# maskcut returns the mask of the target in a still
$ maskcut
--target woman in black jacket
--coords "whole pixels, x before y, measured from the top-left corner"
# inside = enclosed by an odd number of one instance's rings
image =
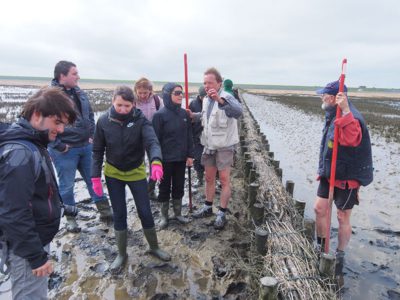
[[[168,224],[169,199],[172,195],[172,200],[175,217],[180,223],[185,224],[190,221],[181,215],[182,203],[182,198],[184,194],[184,190],[185,172],[186,166],[192,166],[193,162],[193,145],[191,119],[186,111],[181,107],[183,96],[182,86],[175,83],[167,83],[162,90],[162,97],[164,101],[164,107],[154,114],[153,119],[153,126],[161,145],[163,160],[164,176],[159,186],[159,190],[158,201],[161,202],[161,215],[160,228],[165,228]]]
[[[100,117],[96,125],[93,146],[92,181],[94,191],[98,194],[102,193],[101,175],[104,153],[106,154],[106,160],[104,168],[104,173],[108,190],[114,213],[114,227],[119,254],[110,267],[111,271],[118,271],[124,264],[127,257],[126,251],[127,241],[127,210],[125,194],[125,188],[127,184],[132,193],[145,236],[150,246],[150,252],[161,259],[166,261],[170,260],[170,255],[159,248],[147,191],[146,172],[144,162],[144,155],[146,149],[152,166],[152,179],[159,181],[162,177],[161,152],[160,147],[152,126],[140,110],[135,108],[133,90],[126,86],[119,86],[114,92],[111,108]]]

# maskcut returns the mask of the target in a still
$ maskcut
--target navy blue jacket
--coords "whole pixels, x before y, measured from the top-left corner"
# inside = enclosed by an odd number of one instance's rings
[[[0,147],[0,229],[4,234],[9,246],[16,255],[28,260],[32,269],[36,269],[47,262],[47,254],[42,247],[51,242],[58,231],[61,217],[61,201],[50,160],[46,149],[48,141],[48,131],[39,132],[32,128],[29,122],[21,118],[19,121],[0,133],[0,143],[8,142]],[[34,144],[38,149],[43,162],[47,164],[47,171],[51,171],[51,176],[46,176],[43,166],[38,178],[35,173],[36,157],[33,151],[22,145],[13,143],[12,140],[25,140]]]
[[[363,117],[349,100],[349,106],[354,118],[358,120],[360,124],[362,132],[362,139],[360,143],[357,147],[342,146],[338,145],[338,151],[336,169],[336,179],[343,180],[357,180],[361,185],[365,186],[369,184],[373,181],[373,169],[371,145],[369,132]],[[334,129],[334,122],[336,115],[336,109],[331,110],[326,112],[325,123],[320,149],[319,167],[318,174],[322,177],[329,178],[331,169],[331,161],[333,149],[328,145],[333,145]]]
[[[193,143],[191,119],[186,110],[179,105],[174,104],[171,99],[171,95],[168,93],[163,93],[164,107],[155,113],[152,120],[154,129],[160,143],[164,162],[180,162],[185,161],[188,157],[193,158]],[[174,86],[170,86],[172,87],[171,92]]]
[[[65,92],[72,100],[74,104],[77,115],[77,119],[74,124],[67,126],[62,134],[58,135],[57,140],[54,142],[49,144],[49,146],[54,148],[59,151],[64,151],[67,144],[72,147],[81,147],[86,146],[89,142],[89,138],[93,138],[94,134],[95,127],[94,114],[87,95],[85,92],[78,87],[73,88],[67,91],[64,86],[60,85],[56,79],[52,79],[51,85],[54,86],[61,87]],[[79,101],[81,107],[77,107],[76,101]]]

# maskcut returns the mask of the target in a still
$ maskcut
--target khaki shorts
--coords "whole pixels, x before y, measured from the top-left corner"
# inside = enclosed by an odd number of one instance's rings
[[[215,168],[216,166],[219,171],[229,168],[233,165],[234,151],[232,150],[223,150],[221,151],[217,151],[213,154],[204,154],[203,152],[201,159],[201,164],[205,167],[209,167],[214,166]]]

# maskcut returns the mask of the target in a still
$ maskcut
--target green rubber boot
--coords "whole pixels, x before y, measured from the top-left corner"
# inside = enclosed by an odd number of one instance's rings
[[[125,230],[119,231],[115,230],[116,244],[117,242],[118,251],[118,255],[113,262],[110,267],[110,272],[114,272],[118,271],[121,267],[123,267],[127,259],[127,254],[126,250],[127,246],[127,230]]]
[[[182,224],[187,224],[191,221],[188,218],[184,217],[181,215],[182,205],[182,198],[178,199],[172,199],[173,205],[174,217]]]
[[[113,218],[113,213],[111,208],[107,199],[106,199],[96,202],[95,203],[95,204],[100,214],[100,220],[104,222],[112,222]]]
[[[158,243],[156,231],[154,227],[153,228],[147,229],[143,229],[145,237],[149,245],[150,249],[149,253],[155,256],[164,261],[169,261],[171,260],[171,256],[166,252],[160,249]]]
[[[69,232],[73,233],[77,233],[81,231],[81,229],[77,223],[76,220],[75,216],[66,216],[67,223],[66,224],[66,230]]]
[[[169,201],[166,201],[161,203],[161,216],[159,226],[160,229],[163,229],[167,227],[168,225],[168,219],[169,205]]]

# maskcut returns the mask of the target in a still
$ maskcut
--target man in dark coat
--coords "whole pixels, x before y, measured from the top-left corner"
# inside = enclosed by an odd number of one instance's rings
[[[58,230],[61,216],[61,202],[49,155],[46,149],[48,143],[55,140],[57,135],[63,133],[65,125],[73,123],[76,117],[75,111],[69,98],[59,88],[46,88],[38,92],[25,103],[20,120],[0,132],[0,227],[2,246],[2,253],[6,256],[1,258],[1,263],[8,262],[8,266],[11,276],[13,299],[47,299],[48,276],[53,272],[53,266],[49,258],[49,245]]]

